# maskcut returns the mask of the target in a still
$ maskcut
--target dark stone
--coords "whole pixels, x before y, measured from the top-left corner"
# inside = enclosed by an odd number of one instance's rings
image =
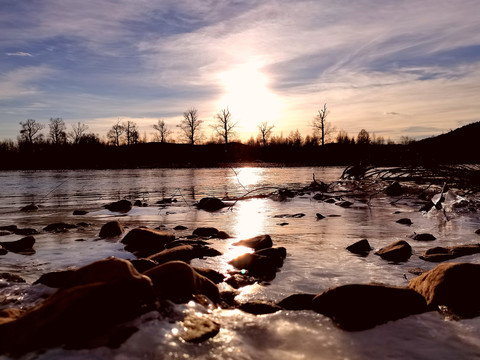
[[[413,224],[411,220],[408,218],[402,218],[396,221],[396,223],[397,223],[410,226],[411,225]]]
[[[161,251],[165,248],[165,245],[175,240],[174,234],[158,230],[143,228],[136,228],[128,232],[122,240],[121,242],[125,244],[125,250],[136,253],[138,256],[143,257],[151,255]]]
[[[207,246],[199,245],[183,245],[181,246],[175,247],[168,249],[162,250],[161,252],[151,255],[147,259],[157,262],[158,264],[162,264],[167,262],[176,260],[183,261],[189,263],[192,259],[199,258],[216,256],[223,255],[215,249],[211,248]]]
[[[158,265],[158,263],[152,260],[142,258],[140,259],[134,259],[130,260],[130,261],[134,267],[139,273],[143,273],[148,270]]]
[[[220,325],[216,322],[205,317],[200,317],[194,314],[189,314],[183,319],[183,324],[184,332],[179,335],[184,341],[192,343],[200,343],[205,341],[217,335],[220,329]]]
[[[133,205],[133,206],[138,207],[142,207],[143,205],[141,200],[136,200]]]
[[[73,213],[73,215],[81,216],[82,215],[86,215],[88,212],[89,211],[81,210],[74,210]]]
[[[323,214],[317,213],[316,214],[316,219],[319,220],[326,218],[324,217],[326,216],[321,215]]]
[[[67,270],[63,271],[59,271],[42,274],[39,279],[38,279],[32,284],[42,284],[54,288],[64,288],[68,287],[71,282],[73,274],[76,271],[72,270]]]
[[[35,238],[32,236],[28,236],[19,240],[10,242],[0,242],[0,245],[7,250],[16,253],[25,253],[30,254],[33,250],[33,246],[35,243]]]
[[[194,270],[201,275],[209,279],[214,283],[217,284],[221,283],[224,281],[225,277],[224,275],[212,269],[194,267]]]
[[[413,240],[422,241],[431,241],[436,240],[436,237],[431,234],[427,233],[425,233],[417,234],[415,233],[409,237],[413,239]]]
[[[6,231],[13,232],[18,229],[16,225],[8,225],[6,226],[0,226],[0,230],[4,230]]]
[[[77,227],[77,226],[73,224],[69,224],[61,222],[57,223],[50,224],[43,228],[44,231],[51,232],[63,232],[69,229],[72,229]]]
[[[323,201],[326,203],[330,203],[331,204],[336,203],[336,200],[334,198],[330,198]]]
[[[351,252],[358,255],[366,256],[372,249],[367,239],[363,239],[353,244],[349,245],[346,249]]]
[[[232,237],[227,233],[223,231],[219,231],[215,237],[219,239],[223,239],[221,240],[227,239]]]
[[[205,197],[207,198],[202,198],[197,205],[196,205],[198,209],[200,209],[208,211],[216,211],[221,209],[227,206],[224,202],[217,198],[213,197]]]
[[[303,213],[298,213],[294,214],[281,214],[273,216],[275,218],[301,218],[305,216],[305,214]]]
[[[75,225],[78,227],[88,227],[92,225],[89,223],[84,222],[80,222]]]
[[[7,273],[3,272],[5,273],[0,273],[0,279],[6,280],[7,282],[14,283],[23,283],[27,282],[21,277],[17,275],[11,273]]]
[[[268,235],[260,235],[255,237],[243,240],[241,240],[232,244],[232,245],[237,246],[243,246],[247,247],[252,248],[255,250],[258,250],[266,248],[272,247],[273,244],[270,236]]]
[[[411,257],[412,253],[412,249],[410,245],[404,240],[399,241],[395,242],[386,247],[379,249],[375,254],[386,260],[394,262],[405,262]]]
[[[102,226],[99,235],[101,238],[105,238],[114,237],[121,235],[124,231],[124,229],[122,225],[117,221],[110,221]]]
[[[206,241],[198,239],[199,238],[195,237],[192,239],[185,239],[175,240],[165,245],[165,249],[168,249],[180,246],[187,245],[210,245],[210,243]]]
[[[403,195],[404,191],[402,187],[398,181],[396,181],[390,185],[385,189],[385,193],[389,196],[398,196]]]
[[[286,222],[281,222],[283,223],[278,223],[277,225],[281,226],[285,226],[290,224]]]
[[[417,276],[422,274],[428,271],[427,269],[419,268],[412,268],[408,269],[408,272],[414,275],[418,275]]]
[[[156,202],[156,204],[170,204],[174,201],[173,200],[172,198],[164,198]]]
[[[0,245],[0,255],[6,255],[8,252],[8,250],[3,247],[4,246]]]
[[[133,204],[129,201],[124,199],[105,205],[104,206],[105,208],[113,212],[118,212],[125,213],[131,210]]]
[[[448,310],[459,316],[468,318],[480,315],[480,291],[478,291],[478,280],[480,277],[480,265],[467,263],[446,263],[438,265],[433,269],[421,275],[410,280],[408,287],[424,296],[428,305],[435,307],[440,306],[446,306]]]
[[[278,306],[284,309],[289,310],[312,310],[312,300],[317,295],[311,294],[293,294],[282,300],[277,303]]]
[[[156,294],[160,297],[178,303],[185,303],[192,299],[194,294],[201,294],[206,296],[214,302],[218,302],[220,298],[218,289],[214,283],[210,280],[196,272],[191,266],[181,261],[171,261],[147,270],[144,274],[152,280]]]
[[[38,231],[36,229],[30,228],[26,228],[20,229],[22,228],[18,228],[13,231],[14,234],[22,236],[34,235],[38,234]]]
[[[261,249],[257,251],[255,251],[255,254],[267,257],[269,258],[276,264],[277,268],[279,268],[283,266],[283,262],[286,257],[287,253],[286,248],[282,247],[277,247],[279,248],[269,248]]]
[[[193,235],[204,237],[215,237],[218,233],[219,232],[218,229],[211,227],[201,227],[197,228],[193,231]]]
[[[178,225],[176,226],[172,229],[179,231],[183,230],[187,230],[188,228],[182,225]]]
[[[358,331],[372,328],[378,325],[406,317],[410,315],[422,313],[427,311],[427,305],[424,298],[419,294],[411,289],[405,288],[390,287],[382,285],[371,284],[367,285],[357,284],[351,284],[332,288],[317,296],[312,300],[312,304],[315,311],[331,318],[336,325],[341,328],[348,331]]]
[[[347,208],[352,207],[350,206],[354,204],[353,203],[349,201],[338,201],[340,202],[336,202],[335,205],[345,208]]]
[[[283,310],[281,307],[273,303],[262,301],[252,301],[238,305],[241,310],[251,314],[258,315],[275,313],[276,312]]]
[[[276,261],[268,257],[255,254],[248,253],[239,256],[228,263],[240,270],[247,270],[249,274],[253,276],[258,278],[270,280],[275,278],[277,269],[277,265]]]
[[[480,244],[470,244],[466,245],[460,245],[448,247],[437,247],[426,250],[420,258],[426,261],[435,262],[440,262],[464,256],[480,253]]]
[[[475,234],[480,235],[480,229],[477,229],[475,232]]]
[[[33,204],[30,204],[21,208],[21,211],[25,211],[27,212],[31,211],[35,211],[39,209],[40,208],[36,205],[32,203]]]
[[[245,286],[251,285],[257,282],[257,281],[254,277],[243,274],[240,272],[239,272],[231,274],[226,280],[225,278],[225,282],[235,289],[238,289]]]

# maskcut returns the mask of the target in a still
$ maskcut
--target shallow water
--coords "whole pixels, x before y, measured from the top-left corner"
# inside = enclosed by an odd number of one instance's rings
[[[213,246],[225,254],[219,257],[193,261],[194,265],[209,267],[225,272],[229,269],[227,261],[246,249],[230,245],[237,240],[261,234],[270,234],[275,245],[287,248],[288,256],[281,270],[270,284],[257,284],[243,288],[237,300],[279,300],[293,293],[319,293],[333,286],[351,283],[381,282],[386,284],[404,286],[413,276],[407,271],[411,268],[433,268],[435,264],[422,261],[418,257],[426,248],[479,242],[474,231],[480,227],[478,214],[457,215],[452,213],[450,222],[441,213],[425,215],[417,211],[419,206],[405,199],[392,204],[381,193],[375,196],[369,206],[364,202],[355,200],[351,209],[313,200],[311,193],[283,202],[266,199],[241,200],[233,206],[214,213],[196,210],[192,205],[204,196],[235,197],[261,187],[301,187],[310,184],[314,172],[317,179],[328,182],[338,179],[343,168],[297,168],[178,169],[74,171],[0,172],[0,225],[16,224],[20,227],[33,227],[42,232],[36,236],[35,254],[29,256],[10,253],[1,257],[0,272],[12,272],[26,279],[27,285],[0,282],[0,306],[28,306],[49,290],[41,285],[29,285],[45,272],[84,265],[109,256],[132,258],[119,242],[100,240],[97,236],[100,228],[105,222],[116,219],[129,228],[144,225],[150,227],[164,226],[178,236],[188,235],[198,226],[213,226],[232,235],[232,239],[212,241]],[[235,310],[204,309],[194,304],[177,306],[178,311],[203,313],[221,324],[221,331],[216,337],[200,345],[184,343],[178,336],[179,324],[168,322],[151,313],[137,320],[140,330],[118,349],[99,348],[94,350],[72,351],[53,349],[34,357],[38,359],[189,359],[254,359],[267,358],[290,359],[453,359],[480,358],[480,318],[458,321],[446,320],[435,312],[413,316],[365,331],[352,333],[337,329],[328,318],[310,311],[284,311],[269,315],[255,316]],[[365,237],[377,249],[414,233],[430,232],[438,238],[433,244],[408,240],[416,254],[406,263],[390,264],[372,253],[366,257],[358,257],[345,250],[346,246]],[[149,207],[134,208],[124,216],[104,209],[103,205],[122,198],[147,202]],[[59,221],[70,223],[87,222],[90,226],[56,234],[41,231],[44,226]],[[20,208],[33,202],[42,205],[38,211],[29,213],[19,212]],[[173,197],[178,201],[162,208],[154,203],[165,197]],[[414,225],[408,226],[395,223],[400,217],[409,217]],[[480,263],[480,257],[472,255],[458,261]],[[89,210],[86,216],[72,216],[74,209]],[[1,236],[0,241],[17,240],[19,235]],[[277,215],[304,213],[301,218],[281,217]],[[171,230],[178,224],[189,228],[182,231]],[[327,218],[317,221],[315,213],[322,213]],[[262,192],[266,193],[274,190],[265,188]]]

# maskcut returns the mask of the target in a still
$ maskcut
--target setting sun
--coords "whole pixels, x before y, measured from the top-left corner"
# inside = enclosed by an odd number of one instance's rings
[[[282,104],[278,96],[273,93],[268,87],[268,79],[266,75],[262,73],[259,65],[252,63],[247,63],[232,69],[220,75],[222,84],[225,90],[225,94],[219,102],[219,108],[229,107],[239,126],[243,132],[256,133],[258,124],[264,121],[274,122],[278,117],[282,108]]]

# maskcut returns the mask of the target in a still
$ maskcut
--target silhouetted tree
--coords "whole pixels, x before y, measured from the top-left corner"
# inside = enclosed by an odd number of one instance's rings
[[[407,145],[415,142],[416,140],[413,138],[406,136],[401,136],[400,139],[400,144],[405,145]]]
[[[20,134],[20,140],[31,144],[32,143],[39,141],[43,138],[43,134],[39,133],[44,127],[44,125],[37,122],[33,119],[29,119],[25,122],[20,122],[21,127]]]
[[[223,141],[225,145],[225,151],[228,152],[228,145],[229,141],[234,134],[234,130],[233,129],[237,126],[237,122],[233,121],[231,113],[228,108],[224,109],[221,109],[215,116],[216,123],[213,126],[213,127],[217,134]]]
[[[295,130],[297,131],[291,131],[288,137],[287,138],[287,143],[292,146],[300,147],[302,145],[303,141],[303,139],[298,129]]]
[[[154,135],[155,139],[158,139],[161,143],[165,143],[170,135],[171,135],[172,131],[168,129],[166,125],[164,120],[159,119],[157,124],[153,124],[153,128],[158,131],[158,132],[159,133]]]
[[[136,122],[130,121],[130,120],[125,123],[122,124],[122,125],[124,129],[125,138],[127,145],[135,144],[138,143],[139,138],[139,134],[137,126]]]
[[[50,118],[49,123],[49,137],[52,143],[56,145],[67,142],[66,141],[66,127],[65,123],[62,118]]]
[[[357,136],[356,144],[370,144],[371,140],[370,138],[370,134],[364,129],[362,129]]]
[[[192,107],[183,113],[184,117],[180,124],[176,126],[180,127],[183,132],[184,138],[192,145],[200,141],[201,137],[200,128],[203,121],[198,118],[198,113],[197,109]]]
[[[71,131],[67,133],[67,137],[70,139],[73,144],[79,144],[79,143],[83,136],[85,136],[89,126],[80,122],[77,122],[77,124],[72,124],[72,129]]]
[[[267,121],[265,121],[258,125],[260,139],[264,147],[265,147],[271,135],[274,125],[269,125]]]
[[[325,145],[325,140],[329,138],[329,136],[336,130],[326,119],[329,113],[326,103],[325,103],[322,109],[318,110],[318,114],[314,118],[312,124],[315,133],[320,133],[320,137],[321,145]]]
[[[345,130],[340,130],[337,135],[336,138],[336,142],[340,144],[354,144],[355,142],[355,141],[354,137],[350,138],[348,134]]]
[[[107,136],[107,137],[113,145],[118,146],[119,146],[121,142],[121,138],[125,131],[125,130],[124,126],[120,123],[119,119],[116,124],[112,126],[112,128],[108,131]]]

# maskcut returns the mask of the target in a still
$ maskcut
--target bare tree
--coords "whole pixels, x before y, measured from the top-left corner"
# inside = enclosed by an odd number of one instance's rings
[[[44,125],[37,122],[33,119],[29,119],[25,122],[20,122],[21,127],[20,134],[20,139],[25,142],[29,143],[33,143],[42,139],[44,135],[39,132],[44,128]]]
[[[139,138],[139,134],[137,126],[138,125],[134,122],[129,120],[125,123],[122,124],[125,134],[125,138],[128,146],[129,145],[138,143]]]
[[[170,135],[171,135],[172,131],[169,129],[167,127],[164,120],[159,119],[157,123],[153,125],[153,128],[158,131],[158,134],[155,134],[155,138],[159,140],[161,143],[165,143]]]
[[[192,146],[201,139],[200,127],[203,122],[203,120],[198,119],[198,113],[197,109],[192,107],[183,113],[184,117],[179,125],[176,125],[182,129],[185,138]]]
[[[82,138],[86,135],[86,131],[88,130],[88,125],[84,124],[80,122],[77,122],[77,124],[72,124],[72,129],[71,131],[67,133],[67,137],[71,140],[73,144],[78,144]]]
[[[50,118],[49,123],[49,137],[52,143],[57,145],[63,143],[65,143],[66,139],[66,127],[65,123],[62,118]]]
[[[318,114],[314,117],[312,125],[315,133],[320,133],[321,145],[324,145],[326,138],[328,141],[329,136],[336,130],[326,119],[329,113],[327,108],[327,104],[325,103],[322,109],[318,110]]]
[[[114,126],[108,131],[107,136],[107,138],[111,141],[113,145],[118,146],[120,145],[121,140],[123,133],[124,135],[125,130],[124,126],[120,123],[120,118]]]
[[[222,139],[225,145],[225,152],[229,151],[228,150],[228,145],[229,141],[234,134],[234,130],[233,129],[237,126],[237,122],[233,121],[231,113],[228,108],[222,109],[215,115],[216,123],[212,126],[216,132],[218,136]]]
[[[371,142],[370,134],[364,129],[362,129],[357,136],[356,144],[370,144]]]
[[[259,135],[261,139],[261,141],[264,147],[265,147],[271,135],[274,125],[269,125],[267,121],[263,122],[258,126],[258,128],[260,133]]]

